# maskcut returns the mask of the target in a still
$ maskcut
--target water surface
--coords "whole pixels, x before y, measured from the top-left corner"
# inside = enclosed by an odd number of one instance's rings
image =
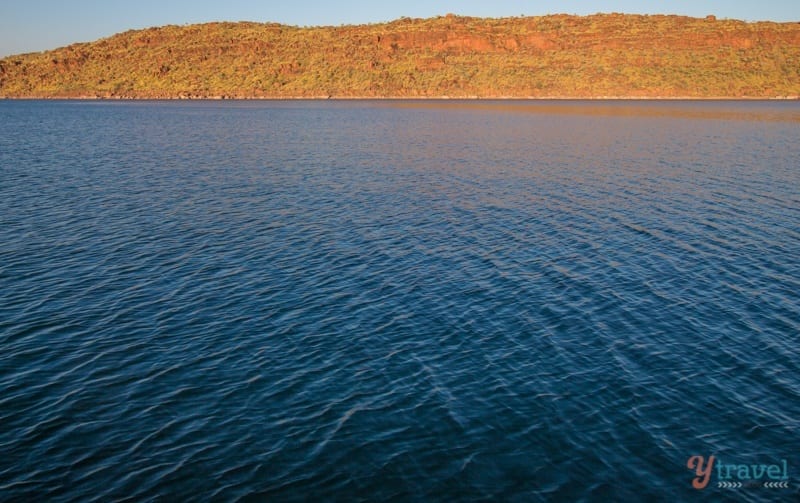
[[[700,496],[755,501],[798,498],[800,439],[800,106],[783,102],[455,102],[434,101],[272,102],[5,102],[0,107],[0,499],[76,501],[123,499],[317,500],[321,499],[568,501],[684,500]],[[719,488],[714,477],[702,494],[691,488],[690,455],[713,455],[727,463],[788,463],[791,489]]]

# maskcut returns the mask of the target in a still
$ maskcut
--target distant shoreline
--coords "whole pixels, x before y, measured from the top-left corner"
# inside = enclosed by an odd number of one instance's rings
[[[112,96],[114,97],[98,96],[0,96],[0,100],[21,101],[800,101],[800,96],[776,96],[772,97],[754,96],[712,96],[708,97],[686,96],[599,96],[592,97],[582,96],[554,96],[532,97],[498,96],[343,96],[280,96],[270,97],[254,96],[250,97],[226,96],[158,97]]]

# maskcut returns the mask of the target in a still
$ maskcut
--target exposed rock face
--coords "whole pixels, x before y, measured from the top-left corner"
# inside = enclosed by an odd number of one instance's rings
[[[255,23],[222,23],[154,28],[128,32],[87,44],[77,44],[43,53],[14,56],[0,60],[0,97],[117,97],[150,98],[213,97],[483,96],[487,97],[610,96],[764,97],[800,95],[800,23],[746,23],[739,21],[681,17],[609,14],[582,17],[561,15],[496,19],[467,18],[452,15],[424,20],[403,18],[390,23],[358,26],[307,28]]]

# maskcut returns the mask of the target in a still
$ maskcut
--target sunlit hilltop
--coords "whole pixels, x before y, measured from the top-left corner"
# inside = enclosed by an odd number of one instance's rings
[[[160,27],[127,32],[94,42],[77,44],[47,52],[13,56],[0,60],[0,97],[196,98],[209,97],[253,98],[316,97],[793,97],[800,95],[800,23],[745,22],[734,20],[655,15],[600,14],[591,16],[560,15],[493,19],[473,18],[450,15],[427,19],[403,18],[390,23],[352,26],[304,28],[274,24],[228,23]]]

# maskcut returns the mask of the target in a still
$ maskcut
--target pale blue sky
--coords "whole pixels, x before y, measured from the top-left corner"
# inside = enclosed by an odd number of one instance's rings
[[[427,17],[449,13],[474,16],[495,17],[560,13],[577,14],[591,14],[600,12],[649,13],[671,13],[702,17],[712,13],[719,17],[749,20],[800,21],[800,0],[684,0],[662,1],[634,0],[569,0],[556,2],[510,0],[458,1],[410,0],[382,1],[344,0],[340,1],[304,0],[261,1],[251,0],[149,0],[117,2],[113,0],[0,0],[0,56],[51,49],[75,42],[91,41],[123,31],[153,26],[204,22],[217,20],[271,22],[298,25],[324,25],[357,24],[392,20],[402,16]]]

